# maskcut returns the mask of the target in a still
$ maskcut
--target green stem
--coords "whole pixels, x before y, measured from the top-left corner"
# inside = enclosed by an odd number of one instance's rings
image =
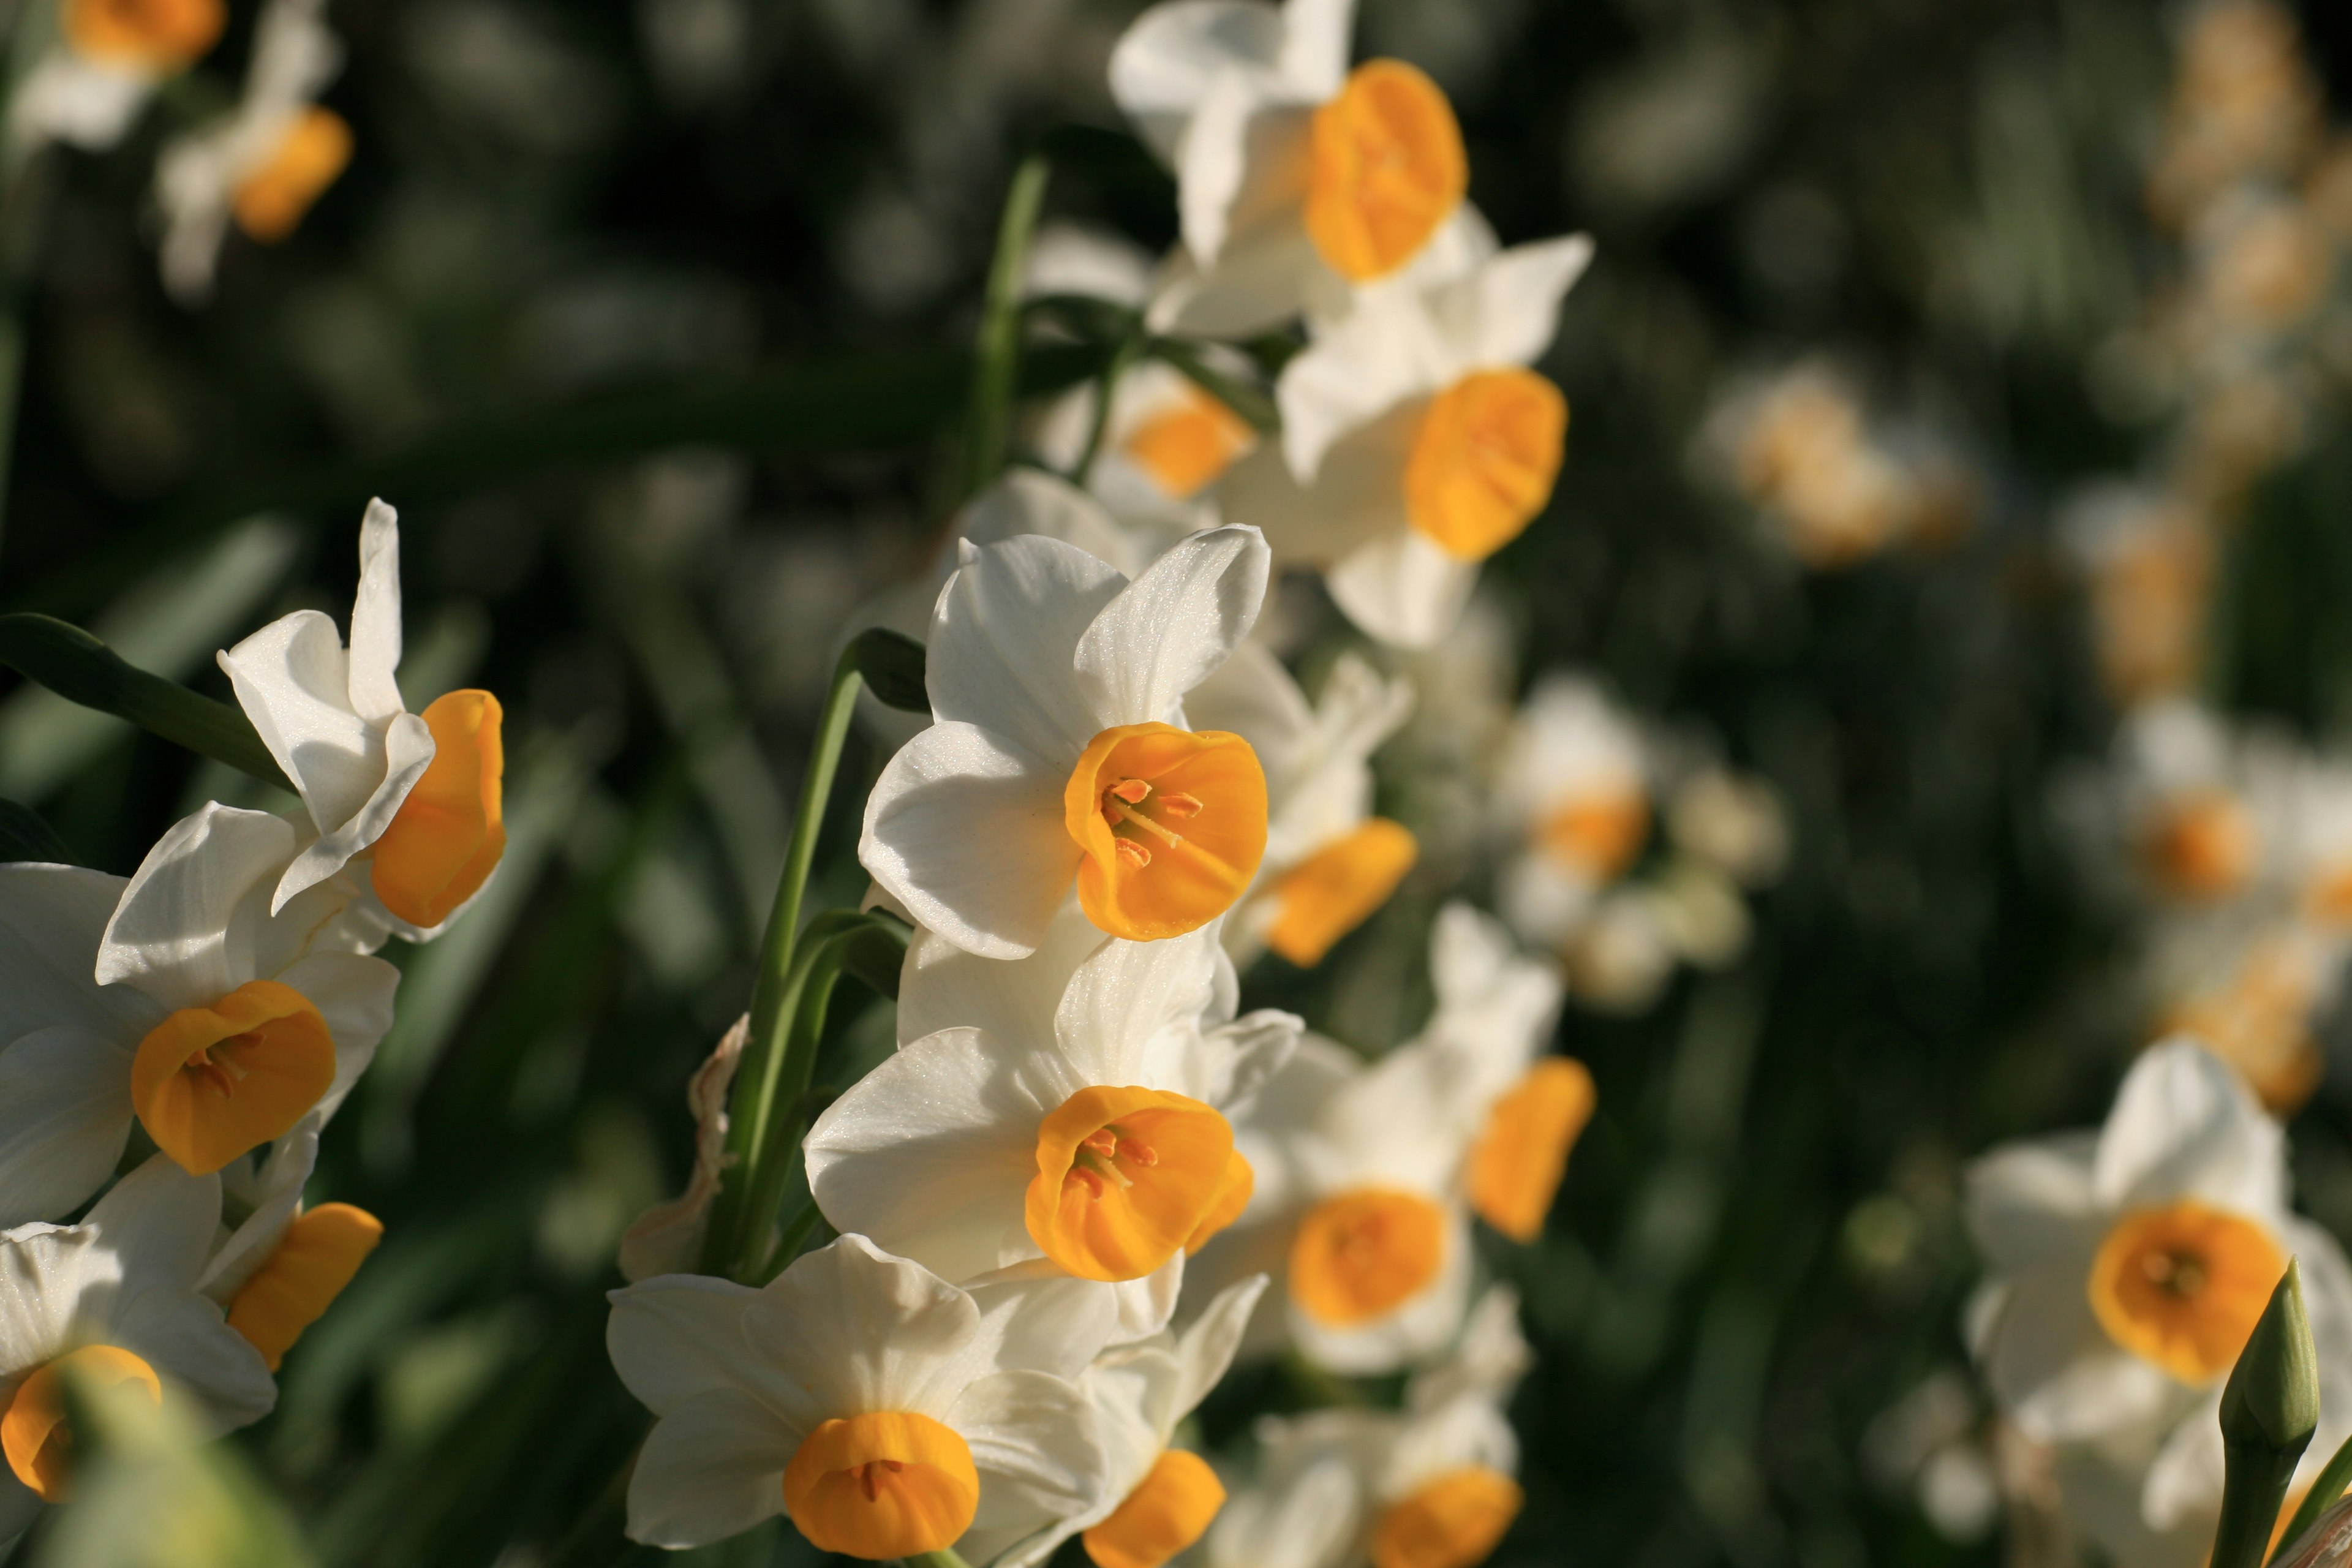
[[[765,933],[752,997],[747,1046],[730,1101],[728,1142],[730,1175],[714,1205],[703,1257],[704,1270],[740,1279],[763,1258],[766,1222],[749,1200],[756,1173],[775,1139],[780,1091],[787,1080],[804,1086],[813,1067],[814,1040],[807,1040],[802,1061],[788,1061],[788,1037],[796,1010],[798,982],[806,979],[795,962],[802,904],[819,831],[861,685],[854,643],[837,665],[804,777],[783,869]]]
[[[990,268],[978,341],[966,440],[965,497],[976,494],[992,481],[1003,466],[1009,441],[1022,346],[1021,292],[1031,238],[1035,227],[1050,170],[1042,154],[1031,154],[1016,170],[1001,216],[994,254]]]
[[[1083,489],[1098,456],[1110,421],[1114,398],[1120,380],[1143,351],[1146,341],[1139,314],[1128,332],[1122,338],[1097,382],[1097,395],[1087,442],[1069,476],[1071,482]]]
[[[904,1560],[917,1568],[970,1568],[964,1559],[951,1548],[915,1554]]]

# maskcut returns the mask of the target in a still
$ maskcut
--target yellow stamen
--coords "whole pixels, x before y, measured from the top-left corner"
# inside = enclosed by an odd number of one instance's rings
[[[821,1550],[868,1560],[906,1557],[948,1548],[970,1527],[977,1508],[980,1482],[964,1438],[938,1420],[914,1413],[876,1413],[823,1422],[803,1440],[784,1468],[782,1488],[787,1512],[804,1537]]]
[[[1381,58],[1356,68],[1338,95],[1315,110],[1304,224],[1324,261],[1349,280],[1361,283],[1394,271],[1412,258],[1460,205],[1466,192],[1468,168],[1460,130],[1445,96],[1424,73],[1401,61]]]
[[[330,1202],[298,1215],[268,1260],[237,1291],[227,1314],[228,1325],[256,1347],[273,1373],[278,1370],[286,1352],[341,1292],[382,1238],[383,1226],[373,1215],[352,1205]]]
[[[1219,731],[1187,731],[1161,722],[1116,727],[1097,734],[1082,755],[1065,791],[1066,827],[1085,853],[1076,879],[1081,904],[1097,927],[1125,940],[1148,941],[1175,936],[1202,926],[1229,909],[1255,874],[1265,844],[1267,807],[1264,775],[1253,750],[1239,736]]]
[[[1076,1276],[1111,1282],[1141,1278],[1169,1260],[1211,1221],[1229,1194],[1234,1138],[1224,1117],[1204,1103],[1171,1092],[1139,1088],[1099,1086],[1080,1089],[1040,1124],[1036,1155],[1038,1173],[1025,1192],[1024,1218],[1029,1235],[1048,1257]]]
[[[420,927],[436,927],[483,886],[503,853],[507,837],[502,819],[502,708],[489,692],[461,689],[435,700],[422,714],[436,741],[436,755],[375,845],[372,878],[375,892],[392,914]]]
[[[1385,1189],[1361,1187],[1320,1201],[1303,1217],[1289,1257],[1289,1288],[1293,1300],[1314,1320],[1336,1328],[1350,1327],[1383,1316],[1426,1288],[1439,1275],[1445,1242],[1445,1217],[1436,1204],[1418,1194]]]
[[[1439,1475],[1385,1510],[1375,1526],[1370,1552],[1374,1568],[1472,1568],[1490,1555],[1521,1509],[1524,1494],[1514,1479],[1484,1467],[1466,1467]]]
[[[1150,416],[1136,426],[1123,443],[1124,454],[1171,496],[1187,500],[1204,489],[1255,443],[1255,431],[1223,403],[1188,384],[1172,405]]]
[[[1226,1492],[1212,1469],[1199,1456],[1186,1450],[1165,1449],[1146,1476],[1106,1519],[1082,1533],[1083,1548],[1098,1568],[1159,1568],[1200,1539],[1224,1503]]]
[[[160,1382],[151,1366],[137,1354],[112,1345],[94,1344],[79,1348],[39,1367],[20,1384],[0,1417],[0,1448],[15,1476],[48,1503],[63,1501],[69,1493],[74,1436],[65,1416],[64,1371],[103,1388],[136,1382],[160,1406],[162,1393]]]
[[[1574,1059],[1554,1056],[1539,1062],[1494,1105],[1469,1159],[1468,1185],[1473,1210],[1501,1234],[1526,1244],[1538,1236],[1564,1173],[1569,1152],[1595,1109],[1595,1090],[1589,1069]]]
[[[1648,837],[1652,814],[1647,797],[1636,787],[1572,799],[1557,807],[1538,825],[1534,837],[1539,848],[1562,868],[1597,883],[1611,882],[1629,867]]]
[[[1403,826],[1384,818],[1371,818],[1283,874],[1273,888],[1279,910],[1267,939],[1272,951],[1302,968],[1318,964],[1331,948],[1384,902],[1417,859],[1417,839]]]
[[[1569,405],[1555,384],[1533,372],[1515,368],[1475,372],[1437,395],[1423,417],[1406,468],[1402,485],[1411,525],[1458,561],[1480,562],[1518,535],[1548,502],[1563,459]]]
[[[2264,1227],[2243,1216],[2186,1199],[2126,1215],[2109,1232],[2094,1259],[2087,1289],[2091,1307],[2113,1342],[2191,1385],[2207,1385],[2232,1367],[2286,1267],[2286,1257]]]
[[[142,1039],[131,1068],[133,1110],[158,1147],[193,1174],[210,1174],[244,1152],[285,1134],[320,1098],[334,1081],[335,1054],[331,1035],[317,1008],[302,994],[277,982],[253,980],[207,1008],[184,1008],[169,1016]]]
[[[2233,894],[2251,879],[2259,854],[2260,834],[2252,814],[2234,796],[2220,789],[2192,792],[2161,808],[2145,830],[2140,846],[2143,867],[2158,889],[2169,897],[2188,901],[2211,901]]]
[[[341,174],[352,157],[353,139],[349,123],[332,110],[315,105],[307,106],[293,119],[267,159],[237,184],[232,197],[232,211],[241,230],[259,243],[277,243],[289,236],[316,200]]]
[[[159,76],[178,73],[211,48],[224,29],[227,14],[222,0],[68,0],[61,25],[68,43],[88,58],[124,65]]]

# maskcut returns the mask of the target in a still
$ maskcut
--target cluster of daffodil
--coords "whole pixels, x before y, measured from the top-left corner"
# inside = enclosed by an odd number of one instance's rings
[[[0,865],[0,1539],[14,1537],[70,1489],[73,1445],[65,1391],[71,1373],[184,1400],[202,1426],[226,1431],[269,1412],[281,1358],[350,1280],[382,1235],[374,1218],[346,1204],[302,1205],[322,1130],[351,1091],[391,1024],[399,971],[376,954],[390,937],[431,941],[488,879],[502,853],[500,705],[483,690],[453,691],[410,713],[397,682],[402,622],[396,519],[380,501],[362,522],[360,584],[348,647],[330,616],[300,610],[263,627],[219,656],[247,718],[300,799],[289,816],[209,804],[168,829],[129,879],[63,864]]]
[[[224,108],[171,129],[157,157],[152,196],[162,221],[160,264],[164,283],[175,297],[193,303],[209,295],[229,228],[264,244],[283,240],[350,161],[354,143],[348,121],[316,100],[342,66],[342,47],[323,18],[325,0],[268,0],[255,26],[244,82],[231,103],[224,89],[170,95],[180,101],[224,100]],[[225,0],[58,0],[31,5],[24,25],[46,29],[48,39],[8,100],[4,162],[9,182],[51,143],[102,152],[121,142],[177,79],[185,78],[219,40],[228,19]]]
[[[1521,1243],[1538,1235],[1595,1097],[1584,1067],[1549,1051],[1565,986],[1496,920],[1457,901],[1438,913],[1429,948],[1435,1010],[1414,1037],[1370,1060],[1281,1011],[1241,1011],[1239,969],[1267,952],[1308,967],[1386,900],[1418,860],[1416,835],[1373,812],[1372,753],[1405,722],[1417,696],[1405,655],[1454,628],[1487,556],[1542,509],[1562,457],[1565,401],[1531,370],[1590,247],[1580,238],[1501,250],[1467,205],[1461,135],[1436,86],[1401,61],[1348,66],[1350,5],[1164,5],[1139,18],[1113,54],[1113,91],[1180,177],[1183,243],[1160,264],[1088,237],[1048,234],[1027,268],[1032,298],[1112,304],[1198,359],[1132,358],[1045,416],[1034,441],[1053,468],[1013,468],[960,511],[930,571],[869,614],[924,643],[923,723],[869,714],[894,752],[864,805],[859,848],[874,909],[905,920],[893,1053],[824,1108],[799,1142],[807,1207],[751,1214],[747,1268],[730,1200],[772,1162],[745,1119],[798,1132],[752,1086],[784,1077],[772,1041],[815,1049],[814,1034],[754,1008],[694,1079],[698,1160],[685,1194],[646,1214],[625,1240],[608,1342],[621,1377],[657,1417],[629,1478],[629,1533],[673,1548],[719,1541],[782,1513],[817,1547],[868,1560],[953,1552],[971,1563],[1034,1564],[1075,1536],[1101,1568],[1154,1568],[1190,1547],[1236,1568],[1468,1568],[1494,1548],[1521,1505],[1506,1405],[1527,1361],[1508,1290],[1481,1284],[1474,1224]],[[1342,1378],[1408,1373],[1402,1409],[1343,1408],[1261,1426],[1254,1464],[1208,1460],[1185,1445],[1185,1421],[1234,1360],[1281,1354]],[[1258,628],[1275,573],[1317,566],[1340,610],[1383,648],[1339,655],[1312,700]],[[1212,388],[1258,374],[1252,355],[1215,342],[1301,321],[1307,341],[1273,380],[1278,430],[1262,433]],[[801,978],[853,917],[814,916],[787,968]],[[1644,837],[1646,818],[1611,833],[1613,879]]]

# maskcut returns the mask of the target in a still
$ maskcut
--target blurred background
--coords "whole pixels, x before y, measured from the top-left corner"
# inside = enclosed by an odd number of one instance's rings
[[[1790,809],[1794,853],[1738,963],[1674,979],[1646,1008],[1570,1005],[1564,1046],[1593,1067],[1601,1099],[1543,1244],[1491,1259],[1522,1288],[1540,1363],[1519,1398],[1529,1506],[1495,1561],[1646,1567],[2072,1563],[2045,1482],[1990,1423],[1966,1371],[1958,1322],[1978,1269],[1957,1215],[1959,1163],[2001,1136],[2095,1121],[2154,1008],[2144,911],[2100,875],[2078,807],[2135,704],[2183,694],[2326,755],[2352,724],[2352,170],[2328,105],[2352,95],[2352,13],[2089,0],[1364,0],[1356,52],[1414,60],[1459,108],[1479,204],[1507,242],[1589,228],[1600,249],[1544,367],[1571,399],[1568,462],[1550,510],[1487,569],[1489,605],[1433,662],[1504,708],[1543,670],[1573,665],[1772,783]],[[1160,248],[1173,237],[1172,184],[1120,126],[1103,78],[1129,0],[333,0],[347,61],[322,98],[353,131],[351,164],[283,242],[228,239],[208,301],[174,300],[157,271],[157,148],[234,100],[257,8],[233,0],[223,41],[111,150],[51,149],[10,174],[4,310],[22,359],[0,529],[0,603],[86,624],[133,661],[226,697],[212,652],[289,607],[349,605],[360,508],[379,492],[403,511],[412,707],[453,686],[489,686],[508,705],[511,848],[461,941],[408,950],[398,1026],[322,1152],[319,1187],[385,1220],[385,1245],[289,1363],[278,1413],[240,1441],[334,1565],[617,1563],[611,1479],[644,1429],[602,1348],[615,1239],[688,1165],[685,1078],[743,1005],[810,728],[851,608],[919,569],[954,501],[950,448],[999,204],[1025,151],[1054,159],[1045,214]],[[1469,701],[1423,716],[1383,756],[1384,801],[1431,848],[1397,902],[1310,973],[1266,960],[1247,992],[1374,1050],[1419,1026],[1428,915],[1476,857],[1446,833],[1499,719]],[[127,874],[165,825],[205,798],[271,805],[257,784],[11,681],[0,690],[0,795],[38,808],[84,864]],[[2293,1127],[2304,1206],[2352,1240],[2352,1034],[2323,974],[2262,1018],[2324,1064]],[[1236,1376],[1205,1412],[1212,1438],[1315,1394],[1279,1366]],[[823,1076],[837,1088],[888,1044],[888,1014],[861,993],[839,1005]],[[819,856],[825,897],[863,891],[845,808]],[[772,1528],[696,1561],[803,1563],[813,1550]],[[1337,624],[1311,588],[1282,601],[1297,649]],[[878,754],[853,745],[849,796]]]

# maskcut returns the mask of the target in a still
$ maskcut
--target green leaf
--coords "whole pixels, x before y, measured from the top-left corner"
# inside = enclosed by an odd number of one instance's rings
[[[2352,1437],[2347,1438],[2313,1482],[2287,1529],[2282,1533],[2278,1548],[2271,1559],[2273,1563],[2286,1560],[2324,1513],[2342,1497],[2347,1486],[2352,1484]]]
[[[903,634],[884,627],[871,627],[861,633],[849,644],[849,659],[876,698],[891,707],[929,715],[931,710],[926,685],[926,649],[923,644]]]
[[[1029,249],[1050,175],[1050,164],[1043,155],[1033,153],[1016,169],[1003,207],[982,309],[966,431],[965,496],[975,495],[993,480],[1004,465],[1018,392],[1024,333],[1021,298]]]
[[[1148,345],[1149,355],[1165,362],[1234,412],[1262,435],[1273,433],[1280,428],[1280,413],[1273,398],[1265,390],[1218,370],[1207,361],[1196,346],[1180,340],[1155,338]]]
[[[880,911],[869,911],[859,925],[835,937],[841,972],[856,978],[884,997],[895,1001],[898,994],[899,980],[911,931],[899,921]]]
[[[73,702],[121,717],[162,738],[223,763],[291,793],[292,788],[243,712],[127,663],[96,637],[76,626],[40,614],[0,614],[0,662]]]
[[[45,819],[29,807],[14,801],[0,798],[0,862],[35,862],[72,865],[79,863],[70,849]]]

